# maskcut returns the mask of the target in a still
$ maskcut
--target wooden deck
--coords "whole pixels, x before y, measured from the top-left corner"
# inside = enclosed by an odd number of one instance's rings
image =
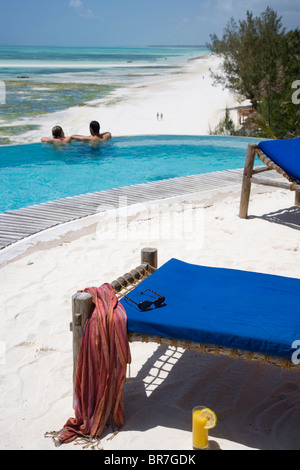
[[[237,169],[170,179],[129,186],[56,200],[16,210],[9,210],[0,215],[0,250],[24,238],[49,228],[107,210],[119,207],[120,197],[126,198],[127,205],[149,202],[153,200],[158,200],[186,194],[202,192],[219,188],[225,188],[234,185],[241,185],[243,170]]]

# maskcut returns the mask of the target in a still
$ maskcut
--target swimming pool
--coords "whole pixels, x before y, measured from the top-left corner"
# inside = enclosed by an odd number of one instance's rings
[[[139,136],[135,137],[117,137],[97,145],[74,142],[66,146],[54,146],[50,144],[32,144],[0,147],[0,167],[1,191],[0,212],[15,209],[65,197],[153,181],[189,175],[243,167],[248,143],[257,143],[257,139],[252,138],[213,136]]]

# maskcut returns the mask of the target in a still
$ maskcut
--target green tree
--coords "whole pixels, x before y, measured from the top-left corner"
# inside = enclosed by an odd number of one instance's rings
[[[221,73],[213,73],[216,82],[222,84],[227,88],[245,98],[250,100],[256,109],[259,100],[270,91],[271,88],[280,86],[279,77],[282,72],[281,64],[284,53],[283,42],[285,31],[279,18],[274,10],[269,7],[258,17],[254,17],[250,11],[247,11],[245,20],[241,20],[237,23],[232,17],[224,29],[223,37],[220,39],[214,34],[210,36],[211,42],[208,46],[212,52],[220,55],[223,59],[223,64]]]
[[[284,52],[281,65],[278,67],[278,71],[273,83],[269,84],[267,92],[263,94],[263,98],[259,103],[257,109],[259,113],[263,118],[271,130],[275,133],[278,138],[287,138],[299,135],[300,129],[299,120],[300,122],[300,106],[292,102],[292,98],[293,90],[292,86],[293,82],[300,79],[300,32],[297,28],[296,30],[287,32],[282,42],[282,49]]]
[[[281,19],[273,9],[269,7],[259,16],[255,18],[251,12],[247,10],[246,19],[238,22],[231,18],[224,30],[223,36],[220,40],[215,34],[211,35],[211,41],[208,45],[212,52],[222,57],[223,61],[221,73],[213,73],[216,82],[221,84],[243,98],[250,100],[255,110],[255,117],[248,125],[253,135],[283,138],[299,135],[300,131],[300,106],[292,103],[292,83],[300,78],[300,33],[299,29],[287,33],[281,24]]]

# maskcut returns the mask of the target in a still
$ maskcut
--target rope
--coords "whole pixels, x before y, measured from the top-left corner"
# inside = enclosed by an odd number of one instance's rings
[[[138,333],[129,333],[129,340],[131,342],[137,341],[146,342],[145,341],[159,344],[163,344],[188,350],[193,350],[205,354],[212,354],[220,356],[223,355],[235,359],[243,359],[249,362],[259,362],[263,364],[270,365],[286,369],[296,370],[300,371],[300,367],[298,365],[294,365],[290,359],[273,356],[267,354],[257,353],[229,348],[217,345],[209,345],[204,343],[200,343],[164,337],[143,335]]]
[[[139,273],[141,277],[139,279],[135,279],[133,275],[133,280],[134,281],[130,282],[128,280],[123,277],[118,278],[117,281],[122,288],[116,295],[119,300],[130,292],[141,283],[141,282],[152,274],[152,272],[156,271],[156,268],[155,268],[148,263],[145,263],[145,267],[143,266],[145,273],[142,273],[141,270],[138,270],[139,266],[133,270]],[[120,280],[124,280],[125,285],[121,284]],[[149,269],[153,270],[152,271],[151,273]]]
[[[263,154],[261,150],[257,148],[255,152],[258,158],[270,168],[277,171],[280,174],[290,181],[293,184],[290,186],[290,190],[294,190],[292,188],[294,184],[299,184],[299,182],[294,178],[289,175],[280,167],[271,160],[265,155]]]

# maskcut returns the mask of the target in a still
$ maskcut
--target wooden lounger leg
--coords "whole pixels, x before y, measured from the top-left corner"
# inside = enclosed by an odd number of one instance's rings
[[[93,309],[92,295],[86,292],[78,292],[72,296],[72,322],[70,325],[70,329],[73,334],[73,387],[74,389],[77,364],[81,339],[86,321],[87,321]],[[73,407],[75,406],[74,395],[73,393]]]
[[[295,194],[295,206],[300,206],[300,191],[296,191]]]
[[[240,207],[239,218],[247,218],[250,195],[251,189],[251,179],[253,172],[254,163],[255,157],[255,151],[257,147],[256,144],[248,144],[247,152],[246,157],[244,169],[242,187],[241,192]]]

